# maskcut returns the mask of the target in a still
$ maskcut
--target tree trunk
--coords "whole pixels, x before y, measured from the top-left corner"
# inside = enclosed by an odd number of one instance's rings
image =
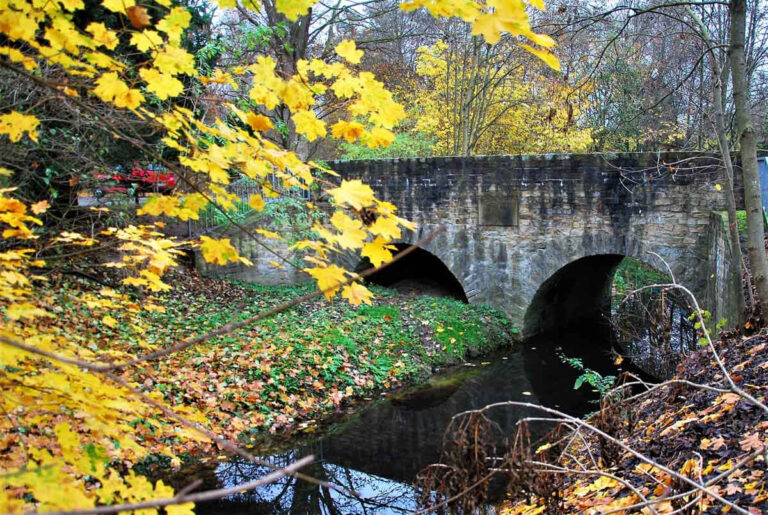
[[[710,59],[712,72],[712,102],[714,114],[714,127],[723,161],[724,182],[729,232],[732,250],[731,271],[739,296],[739,303],[740,325],[746,321],[745,314],[754,310],[754,298],[752,294],[750,274],[746,267],[742,268],[744,261],[740,241],[733,184],[734,172],[730,144],[728,140],[723,103],[724,75],[715,51],[715,46],[711,39],[708,29],[701,19],[690,6],[686,6],[686,11],[698,26]],[[747,296],[742,285],[742,270],[747,277]]]
[[[757,157],[757,147],[754,123],[751,110],[747,77],[744,46],[746,25],[746,0],[731,0],[729,8],[730,12],[730,39],[728,52],[733,85],[733,94],[737,128],[740,145],[741,164],[745,195],[747,226],[747,243],[752,272],[758,295],[757,303],[768,302],[768,260],[765,253],[762,206]]]

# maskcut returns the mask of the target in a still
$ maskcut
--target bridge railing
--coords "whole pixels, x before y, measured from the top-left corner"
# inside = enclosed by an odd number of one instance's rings
[[[248,178],[242,178],[226,186],[227,192],[237,197],[234,203],[237,209],[227,212],[228,218],[217,208],[209,203],[199,214],[199,220],[188,220],[188,237],[195,237],[225,229],[232,225],[232,221],[241,222],[255,210],[249,206],[249,200],[252,195],[261,194],[263,189],[261,184]],[[278,193],[278,196],[264,198],[265,203],[271,203],[287,197],[291,197],[308,201],[311,194],[309,190],[298,188],[286,189],[276,175],[270,174],[267,178],[271,190]]]

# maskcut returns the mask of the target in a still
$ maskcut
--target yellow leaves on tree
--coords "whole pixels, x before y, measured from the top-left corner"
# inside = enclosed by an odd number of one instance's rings
[[[127,84],[119,78],[117,72],[109,72],[102,75],[96,82],[96,86],[93,91],[95,95],[99,97],[102,101],[113,103],[118,107],[122,107],[131,109],[135,109],[143,102],[144,98],[140,91],[129,88]]]
[[[348,122],[344,120],[340,120],[331,127],[333,137],[338,138],[342,138],[349,142],[353,142],[364,134],[364,126],[357,122]]]
[[[349,301],[348,302],[354,306],[357,306],[363,303],[371,305],[372,294],[368,288],[357,282],[351,283],[353,284],[348,285],[343,288],[341,296]]]
[[[169,98],[178,96],[183,90],[183,83],[170,74],[162,73],[156,69],[152,68],[142,68],[139,73],[141,77],[145,82],[147,86],[147,90],[155,94],[161,100],[165,100]]]
[[[328,192],[334,199],[337,204],[346,204],[353,208],[358,210],[373,205],[375,201],[375,197],[372,189],[357,178],[352,180],[342,180],[340,187],[328,189]]]
[[[296,21],[300,15],[301,16],[308,14],[310,8],[315,4],[317,0],[276,0],[276,6],[277,10],[284,14],[290,21]]]
[[[362,256],[368,258],[373,267],[378,267],[385,263],[389,262],[393,257],[392,251],[396,250],[396,247],[387,243],[389,240],[379,236],[373,241],[365,244],[361,253]]]
[[[183,7],[161,0],[151,14],[134,0],[103,0],[101,4],[117,21],[90,22],[85,28],[76,24],[86,6],[82,0],[58,0],[54,2],[0,2],[0,32],[11,44],[0,47],[0,54],[27,78],[53,70],[52,99],[90,95],[89,122],[117,139],[125,136],[111,128],[114,108],[132,110],[131,120],[142,121],[178,157],[179,173],[198,174],[192,184],[201,185],[198,193],[151,196],[137,212],[141,216],[196,219],[211,200],[224,211],[238,210],[244,201],[224,186],[246,177],[255,190],[247,201],[254,211],[265,210],[265,198],[279,198],[300,190],[333,199],[336,211],[326,224],[317,223],[319,238],[294,246],[311,267],[305,269],[330,300],[338,292],[353,305],[371,302],[371,293],[350,273],[329,261],[332,254],[356,249],[376,267],[392,259],[392,242],[413,226],[395,215],[395,207],[377,200],[372,189],[358,180],[344,180],[336,187],[326,182],[332,171],[304,160],[290,149],[282,148],[263,134],[276,127],[267,115],[279,106],[287,108],[297,133],[314,142],[329,132],[317,106],[332,96],[344,105],[330,131],[334,137],[376,148],[393,142],[392,129],[405,117],[405,109],[373,74],[348,68],[359,65],[364,54],[353,41],[343,41],[334,47],[340,59],[299,61],[295,75],[280,73],[273,58],[260,55],[253,64],[198,73],[194,56],[182,47],[182,37],[193,16]],[[0,510],[61,510],[174,496],[172,490],[160,482],[153,484],[132,472],[120,476],[110,463],[134,463],[147,453],[146,442],[175,459],[164,442],[192,435],[178,430],[176,422],[157,415],[141,400],[91,371],[0,342],[0,377],[15,387],[2,390],[0,411],[32,419],[33,439],[16,432],[3,458],[4,471],[0,478]],[[63,317],[61,304],[40,294],[46,263],[33,257],[41,249],[75,255],[88,249],[104,250],[111,260],[102,266],[121,270],[123,284],[154,293],[169,290],[162,276],[177,263],[182,243],[159,232],[160,225],[127,225],[86,234],[63,231],[51,236],[34,231],[48,205],[40,202],[30,208],[9,190],[0,190],[0,222],[7,245],[0,254],[0,333],[33,349],[93,364],[131,361],[135,349],[153,345],[140,339],[124,346],[116,334],[135,329],[130,314],[142,309],[157,309],[148,296],[140,307],[130,295],[104,290],[71,301],[88,312],[100,339],[56,325]],[[405,8],[425,7],[439,16],[458,16],[473,23],[481,15],[501,15],[501,23],[484,18],[486,38],[504,31],[528,37],[535,46],[548,48],[546,39],[531,32],[518,6],[462,0],[421,0],[404,4]],[[197,111],[165,101],[183,94],[182,74],[207,87],[243,88],[252,103],[246,108],[223,101],[203,119]],[[41,124],[34,105],[28,112],[11,111],[0,114],[0,134],[15,144],[37,143]],[[194,244],[206,261],[219,265],[250,263],[227,238],[202,237]],[[314,2],[278,0],[276,8],[292,21],[308,13]],[[137,440],[129,423],[139,418],[153,426]],[[252,232],[271,239],[282,239],[282,235],[260,227]],[[0,434],[10,434],[8,418],[0,419]],[[187,513],[190,506],[168,507],[168,513]],[[306,204],[313,221],[319,218],[315,204]],[[205,423],[199,413],[190,411],[185,415]],[[222,7],[235,7],[232,0],[218,0]],[[512,15],[519,15],[520,27],[511,26]],[[23,242],[40,238],[34,249]],[[120,54],[127,45],[130,56]]]
[[[329,300],[334,296],[346,281],[347,271],[336,265],[331,264],[326,266],[305,269],[304,271],[311,275],[317,282],[319,288]]]
[[[201,236],[202,243],[200,247],[203,257],[208,262],[221,265],[225,265],[230,262],[241,262],[249,265],[252,263],[247,259],[240,256],[235,248],[231,243],[230,238],[218,239],[214,239],[207,236]]]
[[[309,141],[313,141],[318,138],[326,136],[326,127],[325,122],[318,120],[313,112],[308,110],[302,110],[297,112],[293,115],[293,119],[297,132],[306,136]]]
[[[355,42],[351,40],[345,40],[336,45],[335,49],[336,53],[348,62],[352,64],[359,64],[363,56],[364,52],[361,50],[357,49]]]

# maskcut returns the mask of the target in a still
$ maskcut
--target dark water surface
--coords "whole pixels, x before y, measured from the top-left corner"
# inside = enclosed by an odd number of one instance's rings
[[[582,334],[572,330],[565,334],[552,334],[527,341],[500,352],[438,374],[431,379],[429,384],[393,394],[383,400],[361,408],[346,421],[324,434],[283,453],[264,457],[279,467],[307,455],[314,455],[316,461],[301,472],[359,492],[361,499],[289,477],[267,486],[215,502],[197,505],[196,512],[211,514],[372,514],[409,513],[418,508],[416,489],[411,486],[421,468],[439,461],[442,439],[446,428],[454,414],[509,400],[538,403],[578,415],[594,410],[595,394],[585,387],[577,391],[572,387],[578,373],[557,359],[558,352],[581,357],[589,368],[615,374],[608,351],[611,336],[593,328]],[[200,467],[174,479],[177,486],[198,478],[203,479],[205,488],[229,487],[266,475],[270,469],[242,461],[231,460]],[[518,419],[534,412],[512,407],[495,408],[489,415],[509,435],[514,434]]]

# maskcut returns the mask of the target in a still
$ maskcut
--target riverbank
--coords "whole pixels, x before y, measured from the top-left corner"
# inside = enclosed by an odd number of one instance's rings
[[[262,434],[311,431],[315,424],[353,402],[371,398],[383,392],[423,381],[435,370],[493,350],[511,342],[517,331],[500,311],[443,298],[416,298],[373,286],[376,297],[371,306],[352,307],[344,301],[313,300],[285,310],[250,326],[211,338],[183,350],[122,372],[122,378],[172,405],[197,409],[207,418],[213,431],[227,438],[244,441]],[[117,310],[96,314],[84,311],[71,317],[71,333],[87,333],[103,341],[134,341],[147,349],[161,351],[186,338],[201,335],[234,320],[243,320],[312,291],[311,286],[264,286],[240,284],[205,278],[192,271],[168,276],[172,289],[152,299],[152,310]],[[108,298],[111,293],[95,283],[75,278],[62,278],[54,288],[72,297],[86,293],[97,299]],[[179,452],[195,452],[195,446],[180,440],[171,444]],[[139,434],[146,429],[137,423]]]
[[[569,439],[556,440],[551,437],[533,447],[527,479],[516,484],[517,492],[501,511],[505,514],[570,513],[719,513],[728,511],[743,513],[765,513],[768,508],[768,471],[766,451],[768,444],[768,422],[765,411],[729,386],[710,349],[704,346],[682,363],[675,378],[642,394],[615,402],[587,421],[607,435],[601,438],[584,425],[579,431],[581,438],[571,439],[566,450],[564,443]],[[736,387],[765,404],[768,393],[768,330],[754,336],[726,335],[716,343],[717,352]]]

